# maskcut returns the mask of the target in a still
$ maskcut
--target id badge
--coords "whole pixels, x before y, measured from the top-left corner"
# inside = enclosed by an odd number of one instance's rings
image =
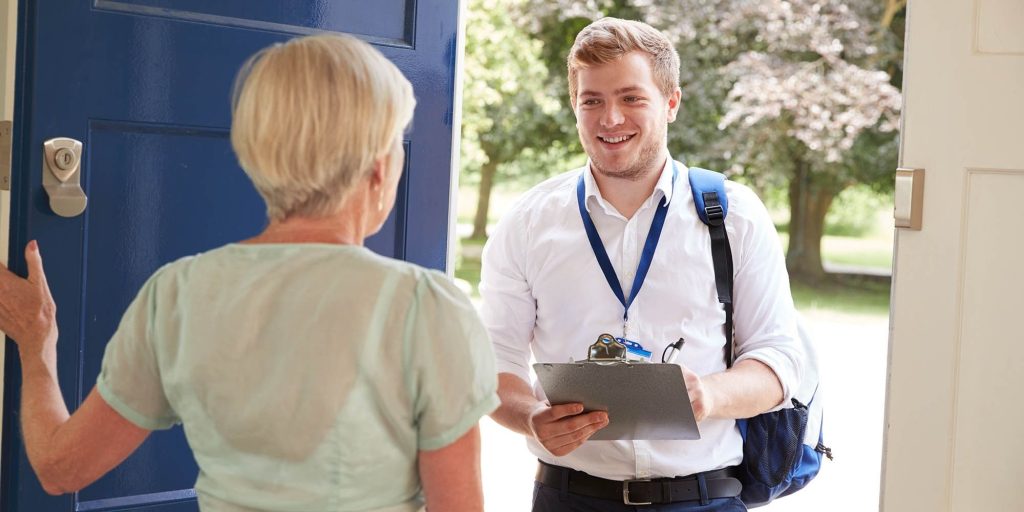
[[[620,337],[615,339],[627,347],[626,359],[630,361],[645,362],[651,362],[652,353],[644,348],[640,343]]]

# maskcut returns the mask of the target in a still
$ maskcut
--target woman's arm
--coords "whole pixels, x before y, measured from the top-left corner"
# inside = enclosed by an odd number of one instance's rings
[[[47,375],[44,369],[28,369],[23,362],[24,377],[21,408],[23,436],[29,459],[45,491],[53,495],[75,492],[94,482],[123,461],[146,439],[150,432],[128,421],[109,406],[94,388],[77,411],[70,417],[58,390],[55,374]]]
[[[480,463],[480,440],[479,427],[475,424],[467,433],[451,444],[437,450],[419,452],[419,472],[426,499],[428,512],[483,512],[483,499]]]
[[[0,330],[6,332],[18,346],[23,378],[21,411],[23,436],[28,457],[45,491],[53,495],[76,491],[91,483],[121,462],[140,445],[149,433],[126,420],[110,407],[94,389],[73,416],[69,414],[60,392],[57,376],[56,349],[58,334],[56,323],[56,310],[43,270],[42,260],[35,242],[30,242],[25,253],[30,275],[25,280],[0,265]]]

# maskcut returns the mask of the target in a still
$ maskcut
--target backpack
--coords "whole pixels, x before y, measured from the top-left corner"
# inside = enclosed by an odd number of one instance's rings
[[[737,426],[743,439],[743,459],[739,466],[739,479],[743,486],[740,497],[747,507],[753,508],[767,504],[776,498],[788,495],[805,487],[819,472],[823,455],[832,460],[831,449],[823,445],[823,411],[816,352],[802,323],[798,319],[798,333],[810,363],[792,401],[792,406],[769,412],[747,419],[737,419]],[[729,368],[734,364],[733,320],[732,292],[733,288],[733,261],[725,225],[725,218],[728,212],[728,199],[724,189],[725,176],[714,171],[691,167],[688,174],[698,216],[709,229],[717,295],[725,310],[726,361]]]

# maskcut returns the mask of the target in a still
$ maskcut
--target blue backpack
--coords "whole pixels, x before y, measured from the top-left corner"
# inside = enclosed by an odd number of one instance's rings
[[[740,498],[750,508],[766,505],[774,499],[798,491],[807,485],[819,472],[823,455],[832,460],[831,450],[823,444],[822,424],[823,416],[814,347],[802,325],[798,323],[799,334],[811,364],[792,401],[792,406],[745,419],[737,420],[737,426],[743,439],[743,460],[739,466],[739,479],[743,486]],[[733,288],[733,270],[731,250],[724,222],[728,211],[728,199],[724,189],[725,176],[714,171],[691,167],[688,174],[698,216],[709,229],[717,294],[726,314],[725,329],[727,366],[731,367],[734,361],[732,292]]]

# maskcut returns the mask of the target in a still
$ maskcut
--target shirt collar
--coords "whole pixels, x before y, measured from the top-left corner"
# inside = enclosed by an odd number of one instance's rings
[[[674,194],[673,185],[672,167],[673,161],[671,154],[669,154],[652,194],[647,201],[657,200],[660,196],[658,194],[659,190],[666,199],[666,204],[670,204]],[[600,203],[605,201],[598,187],[592,171],[592,163],[588,157],[587,165],[583,168],[585,200],[585,205],[588,211],[590,211],[590,198],[597,198]],[[680,164],[678,168],[684,168]]]

